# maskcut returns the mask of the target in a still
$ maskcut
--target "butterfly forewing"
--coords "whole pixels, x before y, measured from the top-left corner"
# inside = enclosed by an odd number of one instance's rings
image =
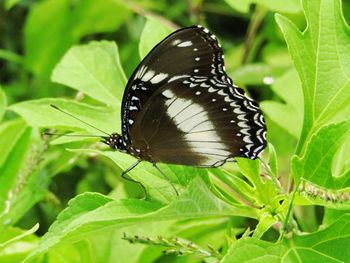
[[[256,103],[245,96],[243,90],[234,87],[225,72],[222,51],[216,39],[207,29],[199,27],[191,27],[177,31],[157,45],[141,63],[135,71],[129,81],[123,99],[123,135],[126,142],[139,154],[141,158],[149,161],[199,166],[218,166],[223,164],[228,158],[241,156],[255,159],[266,145],[266,129],[263,117]]]

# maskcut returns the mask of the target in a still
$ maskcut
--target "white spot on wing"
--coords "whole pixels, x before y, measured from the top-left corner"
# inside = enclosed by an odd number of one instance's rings
[[[179,44],[178,43],[178,47],[187,47],[192,45],[192,42],[190,41],[186,41],[184,42],[183,42]]]
[[[182,132],[186,133],[184,138],[189,145],[192,151],[198,154],[202,154],[205,159],[200,165],[213,165],[219,161],[222,161],[228,157],[231,153],[224,143],[221,143],[221,139],[219,135],[216,131],[214,125],[209,118],[208,114],[202,106],[193,102],[191,99],[178,98],[176,99],[167,101],[167,114],[175,123]]]
[[[172,44],[174,46],[180,43],[182,41],[179,39],[177,39],[173,41]]]
[[[160,73],[156,75],[151,79],[151,83],[154,84],[158,83],[162,81],[169,76],[167,75],[169,74],[162,73]]]
[[[171,82],[179,79],[191,77],[188,75],[177,75],[179,76],[174,76],[169,79],[168,82]]]
[[[166,90],[162,92],[163,95],[169,99],[174,97],[174,93],[170,90]]]
[[[142,77],[141,80],[145,82],[149,80],[154,76],[155,72],[151,70],[147,71]]]

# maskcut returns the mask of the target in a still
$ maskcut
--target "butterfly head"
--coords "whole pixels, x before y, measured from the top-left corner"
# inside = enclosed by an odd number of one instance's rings
[[[103,137],[103,142],[108,145],[113,149],[116,149],[121,151],[124,152],[127,150],[127,145],[123,139],[122,136],[116,133],[114,133],[107,137]]]

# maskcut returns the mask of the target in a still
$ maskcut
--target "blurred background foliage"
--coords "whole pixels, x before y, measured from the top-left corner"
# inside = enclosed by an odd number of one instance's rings
[[[115,197],[139,197],[143,194],[138,187],[127,182],[120,183],[119,175],[122,170],[101,156],[87,156],[78,152],[66,151],[67,145],[56,145],[47,150],[47,145],[42,143],[40,132],[25,125],[22,119],[12,111],[4,111],[5,105],[11,105],[18,102],[48,97],[53,98],[73,98],[99,106],[96,102],[86,97],[82,98],[79,92],[58,83],[53,82],[51,78],[53,69],[70,47],[79,44],[85,44],[95,40],[106,40],[115,41],[118,45],[121,63],[128,78],[140,61],[139,46],[141,34],[149,34],[148,38],[152,38],[153,33],[144,29],[147,17],[156,19],[174,29],[197,24],[205,25],[217,36],[224,49],[226,70],[236,84],[242,87],[254,98],[259,101],[266,116],[269,129],[268,140],[276,147],[282,184],[287,185],[290,161],[301,129],[303,113],[301,83],[292,63],[284,38],[275,21],[274,14],[279,13],[289,18],[303,31],[306,26],[305,18],[299,0],[182,0],[140,0],[136,1],[106,0],[2,0],[0,4],[0,83],[3,91],[0,90],[0,146],[0,174],[21,174],[15,185],[19,189],[32,185],[27,191],[22,191],[16,202],[16,210],[11,217],[11,224],[24,229],[29,229],[39,221],[38,235],[44,234],[60,212],[66,207],[69,200],[78,194],[89,191],[97,192]],[[300,208],[300,213],[308,216],[308,220],[300,223],[304,231],[316,230],[321,220],[322,209],[313,208]],[[230,224],[240,227],[257,224],[237,217]],[[346,20],[350,22],[350,1],[343,1],[343,10]],[[77,148],[86,146],[88,140],[72,142],[68,148]],[[208,227],[214,228],[221,224],[220,220],[208,222]],[[1,200],[11,200],[7,192],[0,192]],[[6,178],[2,178],[0,189],[6,189]],[[193,232],[186,236],[196,235],[196,226],[193,222]],[[113,118],[107,114],[101,117],[110,118],[109,122],[113,124]],[[272,232],[271,237],[266,236],[267,241],[276,237]],[[13,236],[18,234],[14,227]],[[6,218],[2,218],[2,222],[6,222]],[[237,229],[238,234],[243,229]]]

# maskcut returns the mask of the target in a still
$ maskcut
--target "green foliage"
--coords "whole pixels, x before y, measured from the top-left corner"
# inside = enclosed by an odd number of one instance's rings
[[[0,86],[0,121],[1,121],[5,112],[6,106],[6,96],[2,89],[1,88]]]
[[[295,175],[302,177],[302,178],[327,189],[337,190],[350,187],[350,170],[339,176],[333,178],[331,169],[332,161],[336,151],[344,140],[344,137],[348,135],[350,128],[350,121],[346,121],[324,126],[311,138],[305,153],[300,159],[293,159],[293,168]]]
[[[242,262],[252,260],[255,262],[299,262],[303,261],[312,262],[347,262],[350,256],[347,242],[349,242],[350,232],[349,234],[350,227],[349,214],[340,218],[332,225],[315,233],[307,235],[293,237],[292,239],[286,238],[281,242],[276,244],[273,244],[252,238],[244,238],[238,241],[231,247],[223,261],[224,262]]]
[[[306,29],[302,34],[291,21],[279,15],[275,16],[283,32],[302,83],[304,98],[304,123],[298,150],[300,152],[306,144],[308,139],[316,129],[329,122],[341,111],[349,105],[350,99],[349,78],[350,74],[349,67],[350,60],[349,53],[349,27],[346,23],[342,15],[340,1],[327,0],[323,1],[312,0],[303,2],[304,9],[308,25]]]
[[[103,41],[101,42],[92,42],[86,46],[75,47],[70,49],[55,68],[51,77],[52,81],[65,85],[78,90],[91,97],[107,105],[112,105],[119,109],[124,87],[126,84],[126,78],[120,63],[118,49],[115,43]]]
[[[152,48],[168,35],[173,31],[168,27],[164,25],[160,24],[159,20],[156,19],[151,17],[147,17],[147,20],[143,29],[142,32],[140,39],[139,48],[140,57],[143,58],[152,50]],[[153,29],[157,28],[157,30],[156,31]]]
[[[240,12],[246,13],[249,11],[250,5],[255,4],[257,4],[272,11],[280,12],[293,13],[297,13],[301,11],[300,2],[301,1],[295,0],[286,1],[272,0],[225,0],[230,6]]]
[[[23,28],[23,44],[11,30],[0,37],[0,59],[4,61],[4,73],[0,80],[0,262],[122,262],[268,262],[347,262],[349,258],[350,200],[350,163],[348,155],[350,148],[350,70],[350,31],[344,17],[350,9],[350,4],[339,0],[286,0],[192,1],[171,3],[167,0],[126,2],[113,0],[97,1],[49,0],[33,2],[8,0],[3,3],[6,25],[14,31],[17,26]],[[196,23],[206,24],[216,34],[224,49],[226,67],[231,78],[258,99],[267,120],[269,145],[259,160],[236,158],[236,163],[227,163],[223,167],[207,169],[174,165],[157,164],[168,180],[150,163],[143,162],[126,175],[143,184],[149,197],[144,201],[142,187],[119,180],[120,174],[137,160],[132,156],[109,149],[96,138],[76,136],[120,132],[121,122],[120,105],[130,71],[162,39],[176,29],[174,21],[186,26]],[[41,136],[46,128],[52,133],[69,132],[72,137]],[[24,22],[23,27],[11,14],[22,8],[29,12],[20,16]],[[83,121],[79,121],[53,108],[53,104]],[[226,27],[226,23],[237,23],[237,28]],[[177,197],[173,185],[179,193]]]
[[[129,11],[121,4],[117,1],[107,0],[101,2],[97,2],[93,0],[80,1],[60,0],[47,0],[34,5],[27,18],[24,35],[25,37],[25,51],[26,49],[25,61],[27,66],[33,73],[37,74],[41,77],[48,77],[51,73],[51,71],[60,58],[69,47],[78,42],[80,38],[86,35],[98,32],[108,32],[116,29],[125,19],[129,15]]]
[[[277,79],[271,88],[276,95],[281,99],[282,99],[284,103],[279,102],[275,101],[263,101],[261,104],[262,109],[271,119],[277,123],[294,137],[297,138],[299,137],[301,130],[302,123],[303,107],[299,103],[303,100],[303,96],[301,90],[301,85],[299,81],[299,77],[294,69],[291,69],[282,76]],[[294,96],[290,96],[291,93]]]

